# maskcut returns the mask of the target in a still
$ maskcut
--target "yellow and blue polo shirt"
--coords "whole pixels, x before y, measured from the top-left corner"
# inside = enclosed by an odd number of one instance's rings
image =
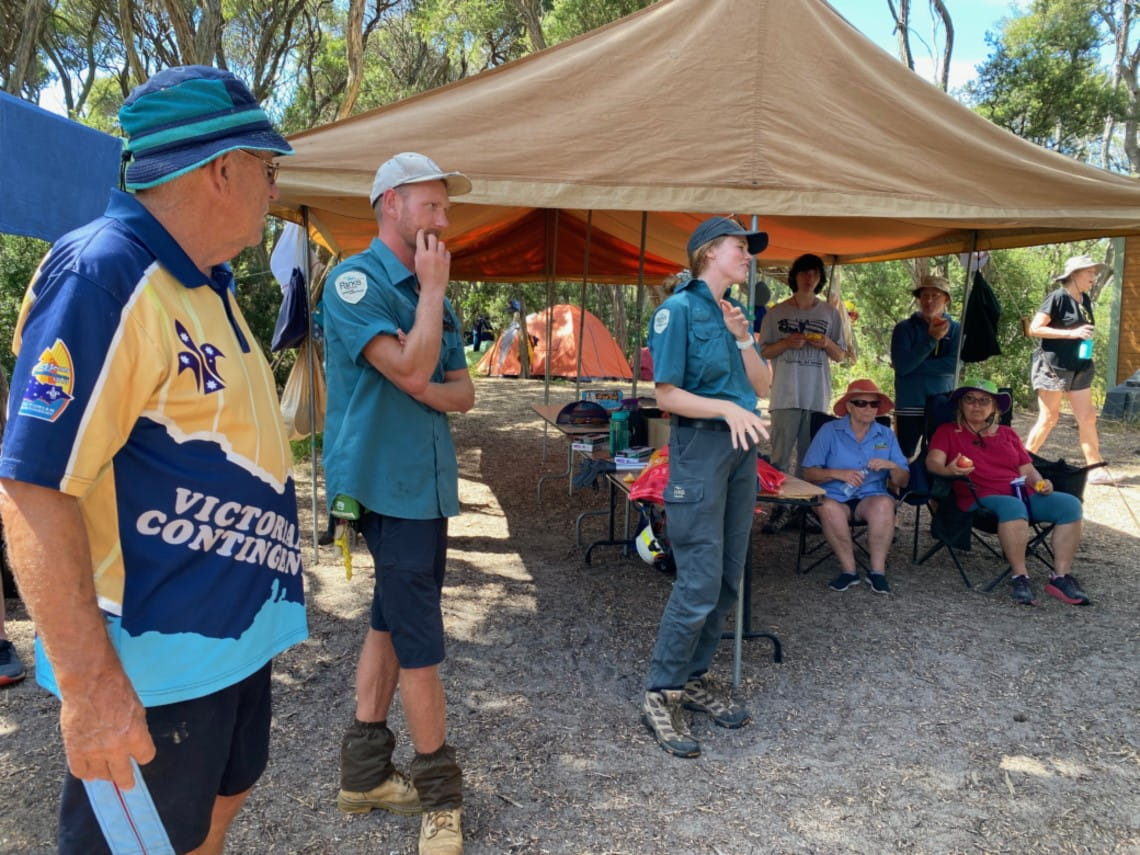
[[[37,484],[77,498],[87,531],[98,601],[125,669],[144,704],[150,706],[201,697],[244,679],[281,651],[307,637],[298,522],[290,452],[279,409],[274,378],[233,297],[233,275],[226,264],[213,268],[209,278],[199,271],[173,238],[131,195],[115,191],[103,217],[61,238],[43,260],[23,300],[13,348],[17,354],[0,466],[0,477]],[[37,641],[37,680],[58,695],[50,665]]]

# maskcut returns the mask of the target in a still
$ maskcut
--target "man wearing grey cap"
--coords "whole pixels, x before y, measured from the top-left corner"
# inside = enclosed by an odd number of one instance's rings
[[[451,257],[439,235],[448,226],[449,197],[469,192],[472,183],[459,172],[445,172],[423,154],[405,152],[390,159],[378,168],[370,196],[379,231],[369,248],[333,269],[325,296],[328,397],[324,449],[328,498],[351,497],[362,507],[358,526],[375,560],[375,584],[370,621],[357,668],[355,717],[342,739],[339,809],[354,814],[380,809],[403,815],[421,814],[420,855],[457,855],[462,852],[460,770],[446,737],[444,692],[438,669],[445,651],[440,597],[444,579],[448,518],[458,514],[458,466],[446,414],[470,410],[475,392],[467,368],[457,316],[446,297]],[[392,764],[395,735],[387,726],[388,712],[398,686],[414,752],[409,781]]]
[[[124,192],[114,192],[103,216],[58,240],[30,284],[17,324],[15,365],[0,467],[0,497],[12,563],[37,630],[36,680],[61,699],[60,727],[68,763],[61,801],[58,844],[61,854],[153,851],[221,853],[227,829],[268,762],[272,657],[307,636],[292,462],[272,373],[233,296],[234,277],[226,262],[244,247],[261,243],[267,206],[277,197],[275,156],[293,153],[244,84],[228,71],[191,65],[163,70],[133,91],[118,114],[126,139]]]

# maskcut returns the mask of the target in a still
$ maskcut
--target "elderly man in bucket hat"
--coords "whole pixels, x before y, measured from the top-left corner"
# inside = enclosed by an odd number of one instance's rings
[[[276,195],[274,157],[292,153],[243,83],[228,72],[203,66],[162,70],[132,92],[119,112],[127,143],[123,191],[114,191],[104,216],[58,240],[28,288],[17,324],[15,365],[0,467],[2,510],[14,570],[37,630],[36,679],[61,699],[60,725],[68,763],[59,820],[60,853],[127,851],[221,852],[228,827],[267,764],[273,656],[307,637],[291,457],[271,371],[234,298],[234,279],[226,260],[262,239],[265,212]]]
[[[1047,296],[1030,322],[1029,335],[1041,340],[1032,357],[1031,382],[1038,395],[1039,410],[1038,417],[1026,440],[1026,448],[1033,453],[1038,453],[1059,420],[1062,398],[1067,397],[1078,427],[1080,447],[1089,465],[1102,462],[1096,425],[1097,413],[1091,397],[1091,388],[1094,377],[1093,346],[1095,323],[1089,292],[1095,283],[1098,275],[1106,267],[1086,254],[1068,258],[1062,273],[1052,279],[1061,286]],[[1088,475],[1088,484],[1112,484],[1113,480],[1105,468],[1097,468]]]
[[[457,855],[462,852],[462,779],[454,748],[446,739],[445,695],[439,671],[445,651],[441,598],[445,574],[448,519],[459,513],[457,460],[447,414],[466,412],[474,405],[474,388],[468,371],[458,319],[446,297],[451,257],[440,234],[448,225],[449,198],[470,191],[471,183],[462,173],[445,171],[423,154],[404,151],[378,168],[369,197],[379,229],[369,248],[339,264],[330,274],[324,297],[328,388],[324,459],[328,495],[352,497],[360,507],[359,528],[375,561],[375,585],[371,613],[357,668],[355,716],[342,737],[339,809],[349,813],[368,813],[376,809],[404,815],[421,815],[420,855]],[[415,754],[409,768],[410,781],[392,764],[396,738],[386,721],[397,687]]]
[[[824,424],[816,434],[804,457],[804,479],[823,486],[826,494],[818,511],[824,535],[840,563],[841,572],[828,584],[833,591],[844,591],[860,583],[849,525],[852,516],[867,523],[870,558],[869,584],[873,592],[883,594],[891,593],[885,574],[885,563],[894,532],[894,501],[889,492],[903,489],[910,480],[908,462],[891,429],[875,420],[893,409],[893,402],[871,379],[851,381],[846,391],[834,404],[834,412],[838,419]]]

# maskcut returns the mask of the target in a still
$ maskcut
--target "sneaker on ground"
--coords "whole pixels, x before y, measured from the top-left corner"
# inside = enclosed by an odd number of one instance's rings
[[[1051,578],[1045,588],[1046,593],[1070,605],[1087,605],[1091,602],[1076,580],[1072,575],[1064,575]]]
[[[683,719],[682,706],[683,689],[667,689],[659,691],[646,691],[642,702],[640,719],[664,750],[678,757],[692,758],[700,755],[700,745],[689,732]]]
[[[767,521],[761,530],[765,534],[775,534],[781,531],[788,521],[789,515],[788,509],[782,505],[777,505],[772,511]]]
[[[1086,484],[1091,485],[1115,485],[1115,480],[1106,468],[1100,467],[1089,472],[1086,478]]]
[[[710,716],[716,725],[732,729],[740,728],[750,723],[751,717],[748,711],[741,705],[723,700],[712,692],[712,684],[707,677],[691,678],[684,686],[683,705],[688,710],[705,713]]]
[[[417,791],[411,782],[399,771],[395,771],[384,782],[367,792],[356,792],[340,790],[337,799],[337,805],[340,811],[351,814],[365,814],[374,809],[379,809],[403,816],[417,815],[423,812]]]
[[[860,577],[855,573],[846,573],[844,572],[835,577],[828,585],[833,591],[842,592],[860,583]]]
[[[22,681],[26,675],[25,667],[14,646],[8,639],[0,639],[0,686],[9,685]]]
[[[884,573],[868,573],[868,581],[873,592],[881,594],[887,594],[891,593],[889,584]]]
[[[1015,603],[1026,605],[1036,605],[1036,601],[1029,578],[1024,575],[1013,576],[1011,583],[1011,597]]]
[[[419,855],[462,855],[463,849],[460,808],[454,808],[425,812],[422,819],[419,841]]]

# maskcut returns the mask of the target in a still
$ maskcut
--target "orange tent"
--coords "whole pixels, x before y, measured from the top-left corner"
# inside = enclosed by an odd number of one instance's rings
[[[540,311],[527,316],[526,325],[534,345],[531,375],[537,377],[545,375],[548,354],[553,377],[573,378],[578,375],[579,351],[581,355],[581,379],[632,379],[632,370],[621,348],[601,321],[587,309],[583,326],[582,310],[575,306],[560,304],[550,308],[552,321],[549,354],[547,350],[547,311]],[[518,376],[520,372],[517,330],[507,329],[477,364],[478,373],[487,376]]]

